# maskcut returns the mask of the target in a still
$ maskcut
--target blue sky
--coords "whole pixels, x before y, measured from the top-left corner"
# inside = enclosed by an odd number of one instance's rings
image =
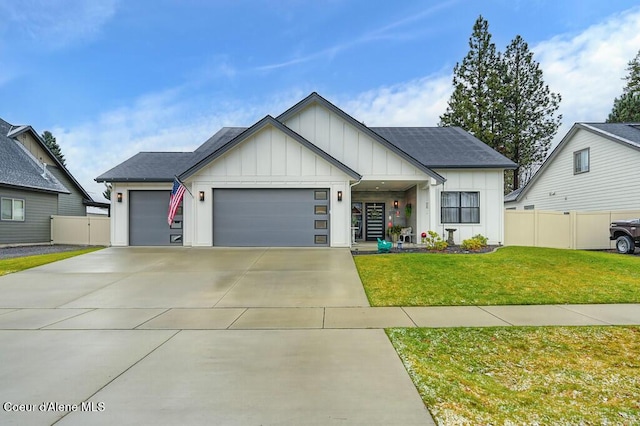
[[[501,51],[519,33],[529,44],[552,90],[562,95],[561,113],[564,117],[558,140],[575,121],[604,121],[615,97],[621,93],[626,64],[640,48],[640,8],[635,1],[512,0],[454,1],[296,0],[270,1],[56,0],[0,0],[0,117],[14,124],[31,124],[39,133],[52,130],[65,155],[69,169],[89,192],[101,193],[104,188],[92,179],[139,151],[193,150],[222,126],[249,126],[268,113],[275,116],[314,90],[368,125],[391,126],[397,125],[436,126],[450,96],[452,69],[466,55],[473,24],[480,14],[487,18],[494,42]]]

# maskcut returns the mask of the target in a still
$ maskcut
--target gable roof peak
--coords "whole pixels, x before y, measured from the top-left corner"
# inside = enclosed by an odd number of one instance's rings
[[[228,141],[210,152],[206,155],[197,159],[191,166],[180,174],[181,178],[185,179],[192,175],[204,167],[212,161],[224,154],[248,138],[252,136],[267,126],[270,125],[281,131],[327,161],[355,179],[360,179],[361,175],[319,148],[272,116],[268,114],[250,127],[238,134]]]

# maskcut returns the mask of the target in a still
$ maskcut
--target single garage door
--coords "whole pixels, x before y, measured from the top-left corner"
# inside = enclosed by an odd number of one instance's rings
[[[329,246],[329,189],[214,189],[213,194],[213,245],[218,246],[264,246],[296,247]]]
[[[129,246],[152,246],[175,245],[182,245],[182,230],[183,226],[182,219],[182,205],[179,206],[174,219],[174,223],[170,227],[167,223],[167,216],[169,204],[170,191],[129,191]]]

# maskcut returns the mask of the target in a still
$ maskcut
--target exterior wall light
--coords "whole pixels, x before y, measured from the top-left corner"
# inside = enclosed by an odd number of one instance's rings
[[[205,192],[203,191],[199,191],[199,201],[203,202],[204,200],[205,202]]]
[[[122,202],[123,198],[123,194],[120,192],[118,192],[117,195],[117,202],[120,203]]]
[[[393,205],[394,209],[398,209],[399,205],[399,204],[398,200],[394,200]]]
[[[337,191],[337,199],[340,203],[342,201],[343,197],[343,192],[341,191]]]

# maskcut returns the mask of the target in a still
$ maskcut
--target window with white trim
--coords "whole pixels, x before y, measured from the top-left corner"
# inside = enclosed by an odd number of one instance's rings
[[[590,155],[589,148],[587,148],[582,150],[574,152],[574,174],[577,174],[589,172],[590,164]]]
[[[479,196],[479,192],[469,192],[445,191],[441,193],[441,223],[480,223]]]
[[[25,200],[21,199],[5,198],[4,197],[0,199],[0,220],[7,221],[25,221]]]

